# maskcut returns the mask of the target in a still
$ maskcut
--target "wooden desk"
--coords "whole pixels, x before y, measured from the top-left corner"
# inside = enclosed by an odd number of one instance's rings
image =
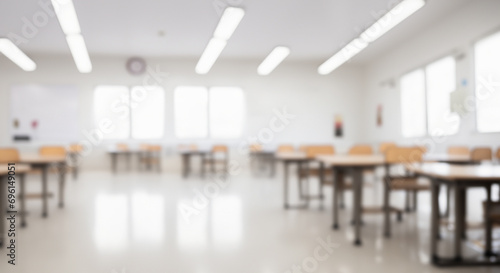
[[[497,258],[492,258],[492,230],[489,229],[490,225],[485,225],[485,238],[486,242],[485,257],[477,260],[470,260],[462,258],[462,238],[465,228],[466,218],[465,220],[466,202],[465,197],[467,189],[473,187],[484,187],[487,192],[487,203],[491,202],[491,185],[500,183],[500,166],[474,165],[454,165],[442,163],[427,163],[420,165],[414,165],[406,166],[407,169],[419,175],[430,178],[432,191],[431,200],[432,205],[431,222],[431,252],[433,264],[441,266],[470,265],[500,265],[500,260]],[[439,216],[439,206],[438,201],[439,187],[442,183],[455,188],[455,219],[454,242],[454,257],[448,258],[444,258],[440,257],[437,250],[438,246]],[[489,214],[487,204],[485,214]]]
[[[284,208],[286,209],[295,208],[300,209],[307,208],[309,203],[309,198],[305,197],[305,203],[301,205],[297,205],[291,206],[289,203],[288,196],[289,174],[289,164],[297,164],[297,172],[300,174],[302,170],[303,164],[308,162],[313,159],[307,157],[305,153],[301,152],[287,152],[285,153],[276,153],[276,160],[283,162],[284,166]],[[302,183],[299,182],[299,188]],[[299,180],[301,176],[298,174]]]
[[[21,156],[20,163],[26,164],[30,165],[32,169],[40,169],[42,172],[42,217],[48,217],[48,201],[47,180],[48,170],[51,165],[56,165],[58,169],[59,179],[59,206],[61,209],[64,205],[64,188],[65,180],[66,160],[66,156],[50,156],[33,155],[29,156]]]
[[[381,155],[323,155],[315,157],[320,163],[320,174],[321,184],[323,184],[324,178],[324,172],[325,166],[330,167],[332,170],[334,184],[333,187],[333,229],[339,229],[338,218],[339,206],[338,204],[339,182],[336,175],[340,172],[351,172],[353,180],[353,203],[355,234],[354,245],[361,245],[361,225],[362,203],[362,189],[363,171],[367,169],[371,169],[385,164],[385,158]]]
[[[131,166],[131,156],[134,154],[139,154],[144,151],[140,150],[120,149],[112,148],[107,151],[111,158],[111,165],[113,173],[116,173],[117,169],[117,164],[118,156],[124,156],[126,157],[127,165],[127,169],[130,170]]]
[[[0,248],[3,244],[5,233],[5,225],[6,218],[5,211],[14,211],[18,204],[14,202],[14,209],[8,208],[9,209],[4,208],[7,203],[7,195],[8,182],[7,177],[13,173],[8,174],[10,170],[15,172],[15,182],[19,181],[19,188],[16,182],[15,188],[17,193],[17,189],[20,188],[18,197],[20,198],[15,201],[19,203],[19,210],[16,214],[21,216],[21,227],[25,226],[25,199],[24,192],[25,188],[24,181],[24,174],[30,170],[30,168],[28,165],[16,164],[17,165],[0,164],[0,213],[1,217],[0,218]]]
[[[431,163],[436,162],[455,164],[473,164],[478,163],[471,159],[470,155],[459,155],[439,154],[425,154],[422,161]]]
[[[184,178],[187,178],[191,173],[191,157],[196,156],[200,156],[202,161],[206,158],[207,155],[211,153],[211,151],[209,150],[187,149],[185,150],[180,150],[179,152],[181,156],[182,162],[182,173]],[[205,174],[205,164],[201,163],[201,173],[203,177]]]

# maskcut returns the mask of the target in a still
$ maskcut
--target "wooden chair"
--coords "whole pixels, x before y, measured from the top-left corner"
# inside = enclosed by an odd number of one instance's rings
[[[70,168],[71,169],[73,174],[73,178],[76,179],[78,175],[78,165],[80,164],[79,160],[79,156],[83,150],[83,146],[79,144],[71,144],[67,149],[68,157],[69,161],[68,168]]]
[[[500,148],[498,148],[496,154],[497,161],[498,160],[500,160]]]
[[[292,145],[279,145],[277,149],[277,153],[281,153],[294,152],[295,150],[294,146]]]
[[[491,161],[492,159],[492,149],[488,147],[477,147],[479,148],[474,148],[471,153],[471,160],[476,162],[487,161]]]
[[[250,144],[249,151],[251,152],[255,152],[262,151],[263,148],[262,145],[258,144],[252,144],[251,146]]]
[[[116,146],[117,149],[122,151],[126,151],[130,149],[129,148],[128,144],[122,143],[117,143]]]
[[[488,248],[491,252],[493,236],[492,232],[494,224],[496,226],[500,225],[500,202],[496,201],[489,202],[485,201],[483,203],[483,218],[485,229],[485,237],[486,245],[486,250],[485,254],[490,255],[494,253],[492,252],[488,253]],[[486,194],[490,194],[491,189],[490,188]]]
[[[141,151],[139,155],[139,165],[141,169],[144,167],[148,170],[152,169],[153,165],[156,166],[156,170],[161,173],[161,155],[162,147],[161,145],[157,145],[141,144],[140,149]]]
[[[405,210],[410,211],[409,197],[410,193],[413,193],[413,210],[416,210],[417,204],[417,192],[430,189],[430,185],[419,184],[417,180],[417,176],[407,173],[399,176],[390,174],[390,165],[398,164],[403,165],[421,163],[424,152],[420,147],[392,147],[387,150],[385,154],[386,167],[386,174],[384,180],[384,206],[383,206],[385,218],[385,230],[384,232],[386,237],[390,237],[390,214],[392,211],[396,211],[398,216],[398,221],[402,221],[402,210],[394,208],[390,204],[390,195],[392,191],[401,190],[407,192]]]
[[[344,209],[345,205],[345,190],[351,189],[352,188],[352,184],[345,181],[346,175],[344,172],[340,172],[337,174],[337,178],[339,183],[339,207]],[[352,147],[348,150],[348,155],[371,155],[373,154],[373,150],[372,146],[368,145],[356,145]],[[373,173],[373,170],[368,170],[365,172]]]
[[[385,154],[385,153],[388,149],[392,147],[396,147],[397,146],[396,143],[392,142],[382,142],[381,144],[380,142],[379,149],[379,153],[381,154]]]
[[[313,176],[318,178],[320,175],[320,167],[310,167],[309,162],[304,163],[299,165],[299,168],[297,169],[298,179],[299,195],[301,199],[308,198],[314,198],[311,196],[309,196],[303,192],[303,185],[302,183],[305,178],[306,184],[306,189],[308,189],[308,179]],[[335,155],[335,148],[331,145],[309,145],[307,146],[301,146],[301,150],[305,153],[307,157],[312,159],[319,155]],[[327,168],[324,171],[325,179],[324,184],[332,184],[331,177],[331,170]],[[320,193],[319,198],[323,200],[323,189],[322,191],[323,183],[320,187]]]
[[[450,155],[470,155],[470,150],[468,147],[464,146],[450,146],[449,148],[448,146],[447,154]]]
[[[18,150],[14,148],[0,148],[0,163],[5,164],[11,163],[15,163],[19,162],[20,158],[20,156]]]
[[[39,154],[43,156],[66,156],[66,148],[62,146],[42,146],[39,150]]]
[[[227,175],[228,169],[229,154],[228,147],[225,145],[214,145],[211,151],[208,155],[208,156],[203,158],[202,161],[202,176],[204,176],[205,172],[205,165],[209,165],[210,166],[210,170],[214,175],[216,172],[216,165],[218,164],[222,164],[223,168],[223,173]]]

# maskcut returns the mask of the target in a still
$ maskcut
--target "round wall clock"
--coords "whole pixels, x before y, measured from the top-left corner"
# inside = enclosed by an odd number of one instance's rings
[[[146,70],[146,64],[145,60],[139,57],[132,57],[127,60],[126,67],[128,72],[133,75],[142,75]]]

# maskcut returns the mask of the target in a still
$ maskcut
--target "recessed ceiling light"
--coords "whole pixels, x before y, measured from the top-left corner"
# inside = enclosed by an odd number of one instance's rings
[[[274,48],[273,50],[259,66],[258,69],[258,74],[261,75],[267,75],[271,73],[290,53],[290,52],[289,48],[281,46]]]
[[[13,62],[21,68],[26,71],[34,71],[36,68],[36,63],[32,60],[23,52],[10,40],[6,38],[0,38],[0,52],[2,53]]]

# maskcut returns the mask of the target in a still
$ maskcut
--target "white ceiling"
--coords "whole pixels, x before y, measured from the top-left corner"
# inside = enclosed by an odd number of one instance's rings
[[[291,48],[290,59],[325,60],[356,36],[363,29],[375,21],[375,15],[393,5],[396,0],[202,0],[73,0],[90,55],[104,55],[182,57],[199,58],[212,35],[220,16],[218,5],[227,3],[233,6],[243,7],[246,11],[246,15],[222,54],[221,58],[263,59],[276,45],[285,45]],[[418,32],[423,30],[453,10],[473,0],[429,0],[423,9],[376,42],[356,58],[358,62],[368,61]],[[13,33],[21,35],[26,19],[33,22],[33,15],[44,11],[36,0],[0,0],[0,37]],[[30,54],[70,54],[65,38],[56,18],[52,17],[45,26],[37,27],[37,33],[25,43],[21,44],[20,48]],[[159,31],[165,32],[163,38],[158,35]],[[39,0],[47,3],[51,0]]]

